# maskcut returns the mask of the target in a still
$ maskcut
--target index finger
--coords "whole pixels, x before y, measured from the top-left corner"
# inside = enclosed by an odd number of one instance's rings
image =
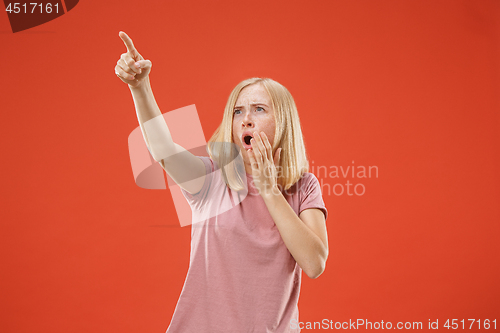
[[[136,50],[131,39],[130,38],[125,32],[121,31],[119,33],[119,37],[122,39],[126,46],[127,50],[131,53],[137,52],[136,51]]]
[[[272,147],[266,134],[264,133],[266,132],[261,132],[262,134],[260,135],[264,138],[262,140],[268,154],[268,156],[269,160],[273,160],[272,151]]]

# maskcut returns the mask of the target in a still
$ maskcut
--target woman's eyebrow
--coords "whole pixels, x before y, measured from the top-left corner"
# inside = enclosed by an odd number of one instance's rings
[[[262,105],[268,107],[269,107],[267,104],[263,103],[253,103],[249,105],[253,106]],[[235,108],[242,108],[245,106],[235,106]]]

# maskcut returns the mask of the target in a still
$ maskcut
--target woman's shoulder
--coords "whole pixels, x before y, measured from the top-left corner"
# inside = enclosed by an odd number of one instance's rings
[[[315,174],[308,172],[306,172],[302,175],[301,180],[309,181],[313,181],[318,179],[317,178]]]
[[[305,172],[301,177],[297,183],[298,184],[299,184],[302,186],[307,186],[314,185],[318,184],[319,186],[319,181],[317,177],[313,173]]]
[[[303,175],[299,181],[300,183],[299,188],[300,186],[299,194],[300,206],[299,213],[306,209],[311,208],[316,208],[321,210],[327,219],[328,214],[323,198],[322,191],[322,187],[316,175],[307,172],[303,174]]]
[[[197,157],[202,160],[202,161],[205,165],[207,170],[207,173],[212,172],[213,172],[219,168],[216,161],[211,158],[212,157],[206,156],[195,156]]]
[[[287,190],[284,192],[290,195],[299,194],[303,194],[309,192],[313,189],[317,187],[319,188],[319,182],[317,178],[314,174],[308,172],[304,172],[297,182],[293,185]]]

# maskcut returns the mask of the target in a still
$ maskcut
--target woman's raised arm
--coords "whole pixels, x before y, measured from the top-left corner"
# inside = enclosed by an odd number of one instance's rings
[[[203,186],[206,171],[203,161],[173,141],[168,127],[154,98],[149,79],[152,64],[150,60],[145,60],[136,50],[132,41],[123,31],[118,34],[125,44],[127,52],[122,54],[115,67],[115,73],[123,82],[128,84],[133,97],[138,120],[147,146],[154,159],[159,162],[172,179],[183,189],[192,194],[199,192]]]

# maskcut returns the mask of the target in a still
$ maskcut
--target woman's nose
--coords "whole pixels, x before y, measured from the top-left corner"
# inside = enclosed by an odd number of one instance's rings
[[[246,114],[242,122],[242,126],[245,127],[254,127],[254,123],[253,120],[249,114],[250,113],[246,113]]]

